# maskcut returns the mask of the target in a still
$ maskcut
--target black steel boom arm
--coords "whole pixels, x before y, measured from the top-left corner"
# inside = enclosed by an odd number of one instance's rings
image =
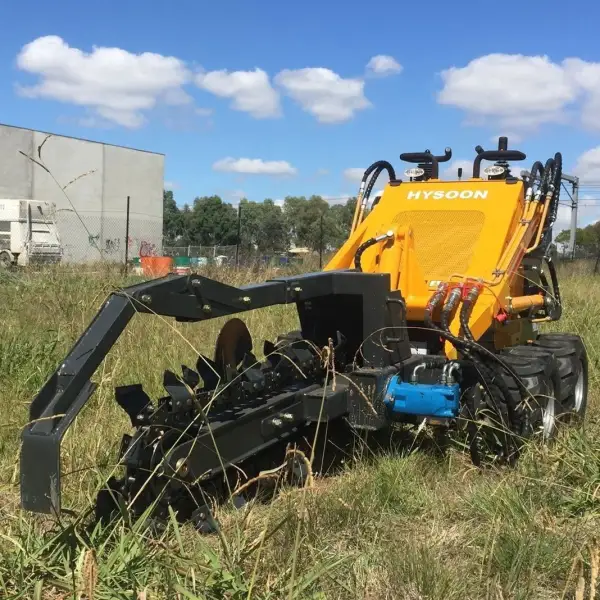
[[[329,301],[334,296],[357,299],[358,318],[342,319],[360,331],[348,333],[361,341],[379,328],[386,327],[386,307],[390,303],[389,276],[385,274],[372,274],[349,271],[315,273],[272,280],[260,284],[236,288],[199,275],[182,276],[172,275],[136,285],[112,293],[57,370],[52,374],[33,401],[30,408],[30,421],[23,430],[20,468],[21,502],[24,509],[44,513],[60,513],[60,444],[68,428],[97,387],[90,379],[136,312],[151,313],[174,318],[179,321],[199,321],[278,304],[297,303],[303,328],[313,337],[331,335],[327,328],[337,326],[335,315],[340,312],[339,303],[333,312]],[[363,345],[362,353],[371,363],[380,365],[389,359],[374,340]]]

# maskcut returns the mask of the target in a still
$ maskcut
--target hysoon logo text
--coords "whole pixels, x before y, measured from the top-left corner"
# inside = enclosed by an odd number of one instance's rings
[[[428,191],[421,190],[417,191],[409,191],[407,195],[407,200],[428,199],[433,199],[437,200],[446,199],[485,199],[488,195],[488,190],[460,190],[462,191],[454,190],[444,191],[440,190],[434,191]]]

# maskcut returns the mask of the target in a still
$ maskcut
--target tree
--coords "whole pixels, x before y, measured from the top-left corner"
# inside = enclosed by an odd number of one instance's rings
[[[266,199],[259,206],[258,231],[257,247],[261,251],[287,250],[289,246],[289,238],[286,226],[286,222],[281,207],[275,204],[272,199]]]
[[[304,212],[304,207],[307,201],[304,196],[299,197],[291,196],[287,196],[284,200],[283,210],[287,232],[290,243],[297,246],[302,245],[299,239],[299,232],[302,227],[302,216]]]
[[[337,248],[345,242],[349,235],[356,205],[357,197],[352,197],[347,200],[345,204],[337,204],[332,206],[330,210],[331,215],[330,236],[328,239],[330,247]]]
[[[164,190],[163,195],[163,236],[165,245],[175,245],[181,238],[183,234],[183,216],[177,205],[172,191],[168,190]]]
[[[250,201],[244,197],[240,202],[241,215],[240,232],[240,241],[242,252],[257,251],[262,253],[284,251],[292,245],[307,247],[312,250],[337,248],[347,239],[353,217],[356,198],[351,198],[344,204],[330,206],[321,196],[313,195],[308,198],[290,196],[285,199],[282,207],[269,198],[261,202]],[[219,196],[196,197],[192,207],[186,204],[181,209],[177,206],[172,191],[164,191],[163,201],[164,209],[164,237],[166,245],[201,245],[205,246],[224,245],[234,245],[238,243],[238,211],[230,204],[223,202]]]
[[[197,197],[188,218],[189,222],[189,227],[188,231],[191,244],[208,246],[223,245],[234,245],[237,241],[237,215],[235,209],[229,204],[223,202],[219,196],[211,196],[207,197]]]

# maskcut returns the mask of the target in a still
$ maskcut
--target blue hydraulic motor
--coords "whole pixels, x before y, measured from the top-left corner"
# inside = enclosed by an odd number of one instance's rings
[[[427,418],[433,421],[444,421],[457,418],[459,413],[460,393],[460,385],[454,381],[453,373],[460,367],[457,362],[449,362],[444,366],[439,383],[418,383],[418,372],[428,367],[424,361],[414,369],[409,382],[403,381],[401,377],[397,375],[392,377],[388,383],[385,394],[384,403],[393,420],[400,420],[409,415],[420,418]]]

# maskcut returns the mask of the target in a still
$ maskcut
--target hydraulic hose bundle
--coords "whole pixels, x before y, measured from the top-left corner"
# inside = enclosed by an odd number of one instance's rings
[[[381,160],[375,162],[366,169],[363,175],[361,182],[353,219],[351,230],[351,234],[361,222],[371,194],[376,181],[383,170],[387,170],[390,182],[396,180],[396,176],[394,168],[388,161]],[[368,177],[372,175],[370,179]]]
[[[504,379],[495,367],[499,366],[513,378],[519,387],[527,393],[527,388],[516,373],[500,357],[474,341],[468,326],[468,316],[479,293],[478,288],[474,288],[468,293],[461,311],[461,320],[465,334],[465,338],[461,338],[452,334],[448,326],[448,320],[452,312],[458,304],[462,295],[462,288],[456,288],[450,292],[448,300],[442,309],[441,328],[433,322],[432,315],[435,310],[445,298],[449,287],[447,283],[442,283],[434,293],[426,306],[424,321],[426,325],[436,330],[442,338],[448,341],[460,352],[471,361],[475,368],[481,383],[488,392],[490,396],[494,412],[507,419],[513,431],[521,431],[521,421],[517,405]],[[504,439],[503,445],[508,453],[508,436],[502,435]],[[477,294],[472,290],[477,289]],[[492,360],[494,365],[489,365]]]

